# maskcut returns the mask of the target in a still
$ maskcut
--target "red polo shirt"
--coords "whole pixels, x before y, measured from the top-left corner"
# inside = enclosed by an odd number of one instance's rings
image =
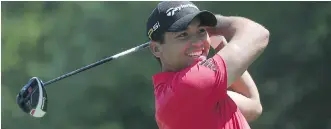
[[[249,125],[233,101],[227,94],[227,76],[225,63],[221,57],[217,53],[214,57],[204,61],[197,62],[182,70],[177,72],[162,72],[153,76],[156,111],[156,115],[155,113],[157,123],[160,129],[250,129]]]

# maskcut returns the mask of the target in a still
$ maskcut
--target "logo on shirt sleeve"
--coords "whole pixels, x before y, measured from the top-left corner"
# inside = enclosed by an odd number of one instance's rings
[[[199,65],[204,66],[214,71],[217,71],[217,67],[215,63],[212,58],[205,60],[200,62]]]

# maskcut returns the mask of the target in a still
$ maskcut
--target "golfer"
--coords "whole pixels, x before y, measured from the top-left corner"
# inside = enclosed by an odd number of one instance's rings
[[[150,46],[151,51],[161,65],[162,71],[154,75],[153,79],[156,109],[156,121],[160,129],[250,129],[249,122],[255,120],[262,112],[258,91],[254,82],[249,74],[246,70],[264,50],[268,44],[269,36],[269,31],[261,25],[244,17],[215,15],[208,11],[200,11],[197,6],[188,1],[167,1],[160,2],[152,12],[147,22],[147,35],[151,41]],[[211,47],[216,50],[216,54],[209,58],[207,56]]]

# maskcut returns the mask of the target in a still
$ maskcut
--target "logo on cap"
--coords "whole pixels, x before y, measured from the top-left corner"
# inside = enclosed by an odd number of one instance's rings
[[[153,32],[157,30],[160,26],[159,22],[157,21],[153,26],[150,30],[149,28],[148,35],[150,39],[152,39],[151,36]]]
[[[169,8],[166,12],[167,16],[172,16],[178,11],[179,11],[184,8],[191,7],[195,8],[199,10],[198,7],[192,4],[184,4],[186,5],[181,5],[173,8]]]

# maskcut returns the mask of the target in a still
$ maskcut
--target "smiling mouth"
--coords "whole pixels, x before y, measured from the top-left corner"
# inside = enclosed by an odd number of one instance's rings
[[[195,51],[197,52],[192,52],[188,54],[188,56],[193,57],[198,57],[202,56],[203,52],[204,51]]]
[[[199,49],[201,50],[197,50],[187,53],[186,55],[190,57],[196,58],[200,58],[201,57],[206,56],[206,52],[205,49]]]
[[[196,59],[206,59],[206,58],[208,54],[208,48],[206,46],[207,42],[200,42],[202,43],[192,44],[188,43],[185,48],[184,51],[186,56],[189,57]]]

